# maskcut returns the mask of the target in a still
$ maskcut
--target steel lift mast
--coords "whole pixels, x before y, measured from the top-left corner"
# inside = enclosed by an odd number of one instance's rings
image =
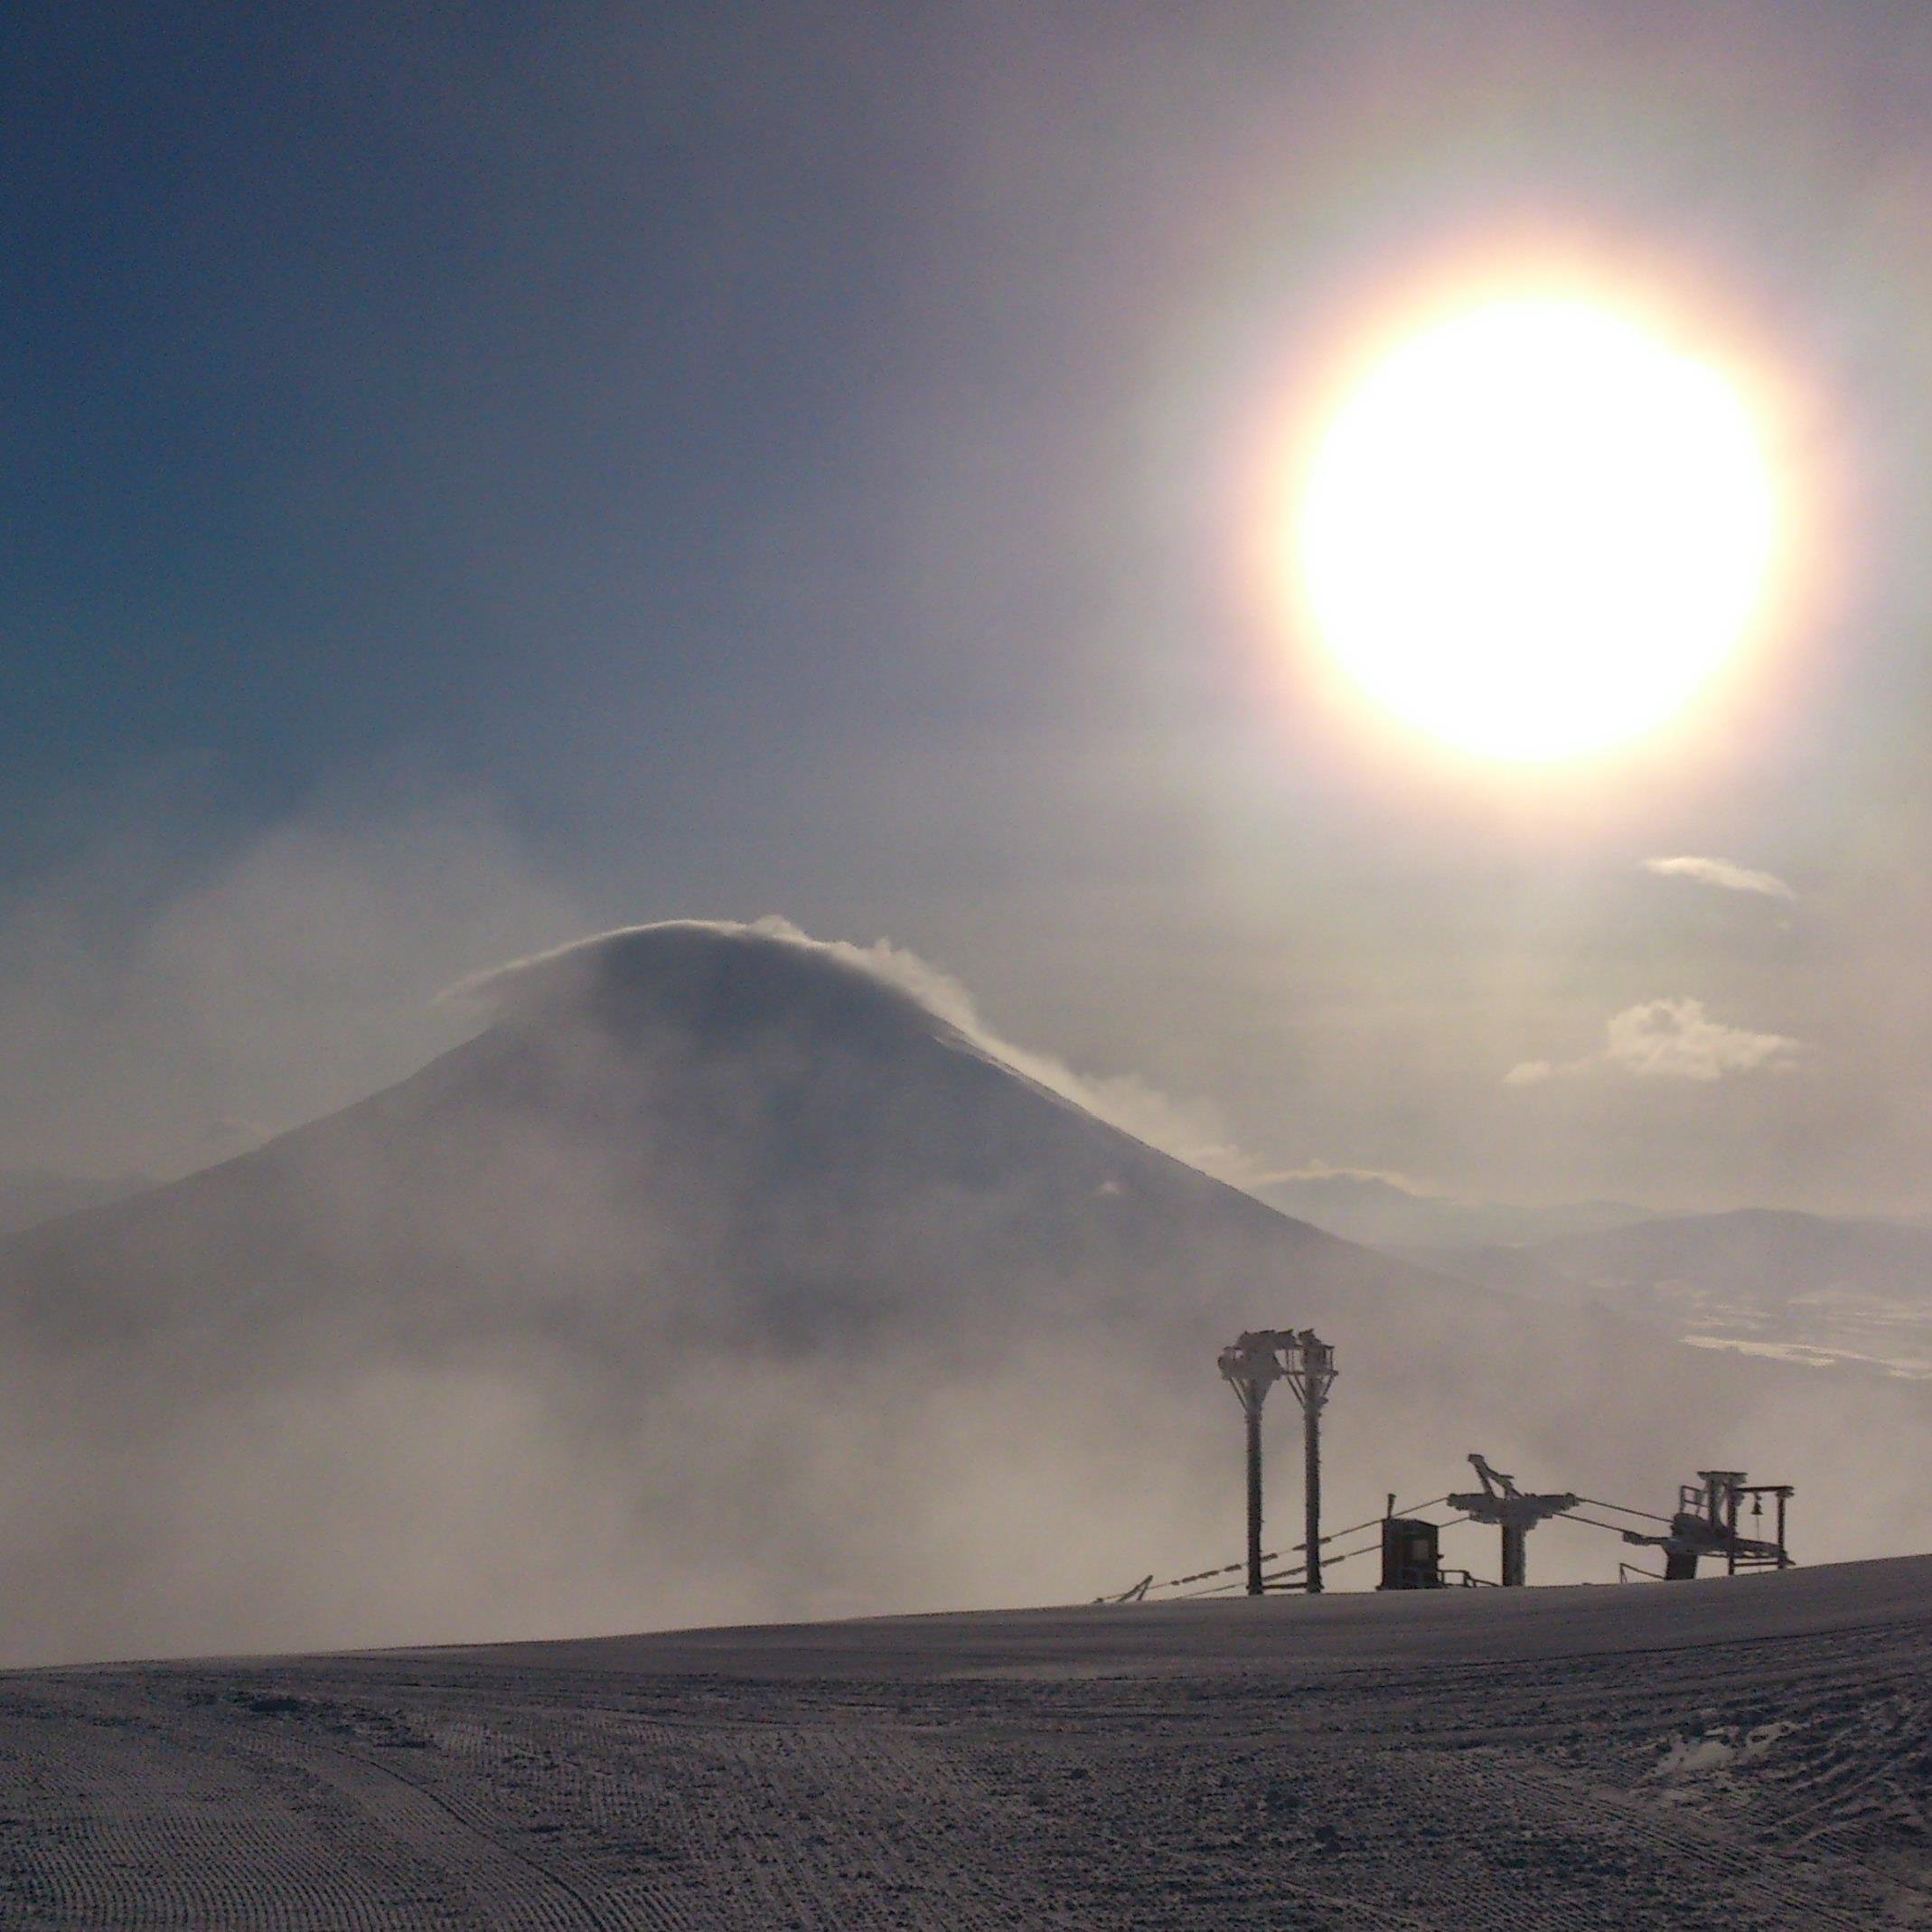
[[[1299,1331],[1250,1331],[1219,1354],[1219,1370],[1235,1393],[1245,1420],[1247,1498],[1247,1594],[1263,1594],[1261,1411],[1268,1391],[1278,1381],[1285,1381],[1297,1397],[1304,1418],[1305,1588],[1308,1593],[1321,1593],[1320,1480],[1319,1421],[1336,1373],[1332,1346],[1321,1342],[1311,1328]]]
[[[1523,1587],[1526,1581],[1526,1534],[1536,1524],[1574,1509],[1581,1499],[1573,1493],[1525,1494],[1518,1490],[1513,1477],[1493,1469],[1482,1455],[1472,1453],[1468,1458],[1484,1487],[1480,1492],[1449,1495],[1446,1504],[1476,1522],[1497,1525],[1501,1532],[1501,1583],[1505,1587]]]

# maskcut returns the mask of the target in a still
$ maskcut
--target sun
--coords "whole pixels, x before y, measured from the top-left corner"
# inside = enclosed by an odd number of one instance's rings
[[[1570,294],[1496,294],[1454,307],[1384,345],[1340,390],[1309,443],[1290,524],[1291,561],[1300,603],[1322,643],[1363,692],[1400,720],[1466,754],[1526,764],[1552,763],[1629,743],[1674,717],[1740,647],[1763,614],[1786,517],[1765,432],[1740,379],[1639,314]]]

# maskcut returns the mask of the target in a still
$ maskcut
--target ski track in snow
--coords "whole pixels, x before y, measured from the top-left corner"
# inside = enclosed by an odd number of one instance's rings
[[[1932,1557],[1721,1583],[1016,1613],[458,1650],[49,1670],[0,1676],[0,1925],[43,1927],[665,1928],[1136,1927],[1670,1928],[1932,1927]]]

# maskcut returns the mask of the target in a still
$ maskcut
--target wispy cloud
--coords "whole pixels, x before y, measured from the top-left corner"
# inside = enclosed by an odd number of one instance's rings
[[[1518,1063],[1512,1066],[1503,1077],[1506,1085],[1527,1085],[1538,1083],[1556,1076],[1561,1072],[1565,1073],[1577,1071],[1589,1064],[1589,1061],[1558,1064],[1543,1059]]]
[[[1518,1086],[1606,1071],[1640,1079],[1707,1083],[1749,1072],[1780,1073],[1791,1069],[1803,1050],[1801,1042],[1790,1036],[1734,1026],[1712,1018],[1702,1001],[1687,998],[1662,998],[1624,1008],[1607,1021],[1604,1046],[1597,1053],[1569,1062],[1526,1061],[1509,1068],[1504,1083]]]
[[[1768,871],[1746,868],[1725,859],[1702,856],[1653,857],[1643,860],[1643,869],[1662,877],[1679,877],[1725,890],[1759,896],[1795,903],[1798,895],[1787,882]]]

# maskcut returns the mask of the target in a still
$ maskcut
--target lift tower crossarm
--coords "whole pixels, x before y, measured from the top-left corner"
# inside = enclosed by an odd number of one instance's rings
[[[1573,1493],[1525,1493],[1519,1490],[1512,1476],[1495,1470],[1483,1456],[1472,1452],[1469,1458],[1483,1486],[1481,1491],[1448,1496],[1447,1505],[1477,1522],[1496,1525],[1501,1531],[1501,1582],[1506,1587],[1521,1587],[1526,1581],[1526,1534],[1539,1523],[1574,1509],[1581,1499]]]

